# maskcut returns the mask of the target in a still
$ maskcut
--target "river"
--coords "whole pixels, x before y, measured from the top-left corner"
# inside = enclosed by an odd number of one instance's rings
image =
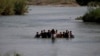
[[[62,7],[44,6],[30,6],[29,8],[29,12],[24,15],[20,15],[4,16],[0,16],[0,55],[3,56],[13,56],[14,53],[18,53],[22,55],[20,56],[100,56],[100,25],[95,23],[84,23],[80,20],[75,20],[76,17],[81,16],[87,11],[87,7]],[[67,29],[72,31],[76,38],[68,40],[64,39],[56,39],[55,43],[53,43],[52,44],[51,39],[34,39],[34,36],[36,32],[39,32],[44,29],[48,30],[49,29],[53,29],[51,28],[58,29],[58,31],[65,31]]]

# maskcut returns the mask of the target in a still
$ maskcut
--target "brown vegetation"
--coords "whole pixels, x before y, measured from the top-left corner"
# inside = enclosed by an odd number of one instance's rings
[[[79,6],[76,1],[77,0],[26,0],[29,2],[26,2],[30,5],[52,5],[65,6]]]

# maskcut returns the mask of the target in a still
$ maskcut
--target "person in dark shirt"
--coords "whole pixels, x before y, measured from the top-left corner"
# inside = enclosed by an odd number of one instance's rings
[[[47,33],[44,28],[43,33],[43,37],[46,38],[47,38]]]
[[[69,31],[67,29],[65,33],[65,38],[67,38],[68,40],[69,36]]]
[[[40,38],[40,36],[39,32],[36,32],[35,38]]]
[[[59,33],[59,38],[62,38],[63,36],[62,32]]]
[[[41,30],[41,34],[40,32],[41,38],[44,38],[43,34],[43,30]]]
[[[74,38],[74,34],[73,36],[72,31],[69,31],[69,38]]]
[[[41,30],[41,38],[47,38],[47,32],[46,34],[45,30]]]
[[[51,34],[55,34],[55,30],[53,28],[51,31]]]
[[[51,31],[49,29],[47,33],[47,38],[51,38]]]
[[[66,36],[66,33],[64,31],[63,33],[63,38],[67,37]]]

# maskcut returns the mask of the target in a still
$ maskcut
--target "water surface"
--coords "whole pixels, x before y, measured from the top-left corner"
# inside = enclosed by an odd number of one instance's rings
[[[0,16],[0,52],[2,56],[6,56],[15,53],[13,52],[17,52],[19,53],[23,56],[100,56],[100,26],[99,24],[89,23],[84,23],[81,21],[79,21],[75,20],[75,18],[82,15],[87,11],[87,7],[56,7],[48,6],[50,7],[44,6],[30,6],[29,9],[29,13],[28,13],[24,15],[3,16]],[[72,30],[74,35],[75,35],[75,38],[71,40],[61,39],[56,39],[55,43],[53,45],[50,39],[34,39],[34,36],[37,31],[39,31],[39,32],[43,29],[49,30],[47,29],[51,29],[53,28],[58,29],[60,31],[65,31],[66,29],[71,30]]]

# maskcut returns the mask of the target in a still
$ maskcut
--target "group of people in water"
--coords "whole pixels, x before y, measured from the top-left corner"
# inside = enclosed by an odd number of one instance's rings
[[[73,36],[72,31],[67,30],[64,32],[59,32],[58,34],[58,30],[52,29],[50,30],[49,30],[46,32],[45,30],[41,30],[40,34],[39,32],[36,32],[35,38],[65,38],[69,39],[70,38],[74,38],[74,34]]]

